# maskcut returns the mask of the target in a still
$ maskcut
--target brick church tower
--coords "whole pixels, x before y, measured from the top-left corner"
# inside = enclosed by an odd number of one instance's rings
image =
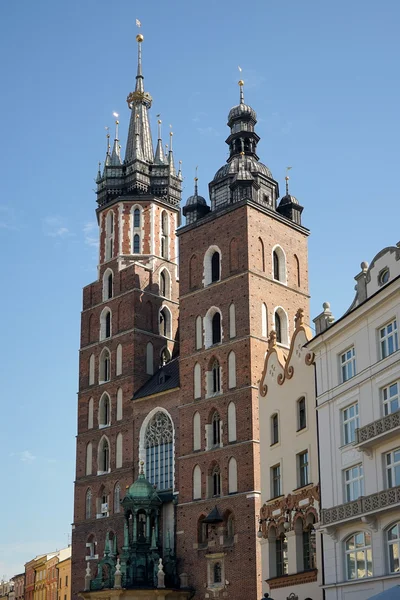
[[[187,224],[179,230],[180,254],[180,379],[181,383],[179,480],[180,484],[177,518],[177,552],[181,559],[183,570],[190,573],[199,598],[215,597],[242,598],[244,589],[247,598],[261,598],[261,568],[259,548],[256,537],[260,502],[258,383],[263,367],[269,329],[276,329],[279,343],[288,346],[297,308],[303,307],[308,318],[307,230],[301,225],[302,206],[287,192],[278,204],[279,188],[268,168],[260,162],[257,154],[256,113],[244,102],[243,81],[240,81],[240,103],[229,111],[229,159],[218,171],[209,186],[211,210],[196,190],[183,209]]]
[[[92,592],[114,588],[113,596],[121,594],[117,581],[130,599],[136,598],[134,590],[146,588],[159,596],[160,564],[171,599],[192,597],[242,599],[244,589],[251,600],[261,597],[261,562],[256,538],[260,505],[258,382],[262,374],[269,330],[276,329],[278,343],[288,347],[297,308],[302,307],[308,319],[307,231],[301,224],[302,206],[288,193],[279,201],[279,185],[257,155],[256,113],[244,102],[243,81],[240,85],[240,103],[229,111],[229,158],[209,185],[211,208],[198,192],[198,183],[183,210],[187,223],[180,229],[181,174],[175,171],[171,135],[169,155],[164,155],[159,122],[158,141],[154,152],[148,117],[153,98],[144,90],[141,51],[143,36],[138,35],[138,67],[135,90],[127,98],[131,114],[125,158],[121,160],[117,126],[113,147],[108,147],[104,167],[96,176],[100,249],[97,281],[83,289],[78,408],[77,456],[72,547],[72,583],[74,599],[80,591],[90,600]]]

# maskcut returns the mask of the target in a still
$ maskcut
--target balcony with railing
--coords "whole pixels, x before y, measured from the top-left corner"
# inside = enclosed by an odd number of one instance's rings
[[[363,521],[368,522],[370,517],[374,518],[375,514],[400,507],[400,486],[398,486],[371,494],[367,496],[362,496],[356,500],[339,505],[326,509],[321,509],[321,526],[326,527],[335,526],[345,522],[362,519]]]
[[[367,450],[377,443],[383,441],[385,441],[400,434],[400,411],[397,411],[364,426],[356,429],[356,439],[354,444],[355,448],[363,451]]]

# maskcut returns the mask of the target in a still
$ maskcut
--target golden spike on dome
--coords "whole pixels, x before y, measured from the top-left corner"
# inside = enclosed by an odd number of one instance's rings
[[[137,34],[136,36],[136,40],[138,43],[142,43],[144,40],[144,36],[141,34]]]
[[[244,82],[241,78],[241,80],[239,80],[238,84],[240,88],[240,104],[244,104],[244,92],[243,90]]]
[[[286,196],[290,195],[289,194],[289,179],[290,179],[288,175],[288,171],[292,169],[291,165],[286,168],[286,174],[285,178],[286,186]]]

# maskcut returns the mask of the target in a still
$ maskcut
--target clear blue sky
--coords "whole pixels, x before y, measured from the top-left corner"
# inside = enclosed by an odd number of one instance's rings
[[[291,164],[291,191],[304,206],[303,223],[310,228],[310,278],[313,317],[320,311],[323,300],[331,300],[333,313],[339,317],[352,301],[354,282],[361,260],[370,261],[378,250],[399,240],[397,176],[399,165],[399,37],[400,5],[398,1],[253,0],[138,2],[123,0],[22,0],[0,3],[1,148],[0,245],[3,258],[1,356],[3,389],[0,448],[2,464],[0,575],[13,576],[34,555],[67,545],[72,517],[81,288],[96,277],[95,196],[93,192],[97,163],[105,154],[105,125],[112,125],[112,111],[120,112],[122,144],[126,136],[129,113],[125,100],[134,85],[136,61],[135,18],[142,20],[145,85],[154,98],[151,116],[154,135],[157,112],[162,114],[165,135],[170,122],[173,126],[176,160],[183,159],[184,196],[191,194],[195,165],[199,164],[200,192],[206,196],[208,182],[226,159],[227,112],[238,100],[238,64],[246,81],[245,98],[258,112],[259,154],[283,188],[285,167]]]

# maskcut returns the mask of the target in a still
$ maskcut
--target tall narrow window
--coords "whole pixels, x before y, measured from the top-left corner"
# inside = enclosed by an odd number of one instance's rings
[[[100,400],[99,407],[99,428],[110,426],[110,417],[111,413],[110,404],[110,399],[108,394],[103,394]]]
[[[218,393],[221,391],[220,370],[219,362],[216,360],[213,364],[211,374],[212,381],[211,382],[211,393],[214,394]]]
[[[211,281],[212,283],[220,280],[220,255],[218,251],[216,251],[212,254],[211,261]]]
[[[235,307],[234,303],[231,303],[229,307],[229,337],[232,338],[236,337],[236,320]]]
[[[218,466],[217,466],[213,469],[212,476],[212,494],[214,497],[222,495],[221,494],[221,481],[220,470]]]
[[[196,363],[194,369],[194,398],[196,399],[201,398],[201,367],[199,363]]]
[[[102,312],[100,318],[100,340],[103,340],[108,338],[111,337],[111,312],[109,308],[105,308]]]
[[[94,403],[93,398],[91,398],[89,399],[88,408],[88,429],[92,429],[93,427],[93,419]]]
[[[278,343],[282,343],[282,328],[281,319],[278,313],[276,311],[275,316],[275,323],[276,339]]]
[[[106,382],[110,380],[111,367],[110,358],[110,352],[105,348],[102,352],[100,356],[99,373],[99,382],[102,383]]]
[[[103,301],[105,301],[113,297],[113,272],[109,269],[108,269],[104,272],[103,279]]]
[[[272,498],[275,498],[280,496],[282,492],[281,489],[281,471],[280,466],[279,464],[272,467],[271,468],[271,494]]]
[[[282,533],[276,540],[276,572],[278,577],[288,574],[288,549],[287,540],[286,536]]]
[[[168,219],[168,215],[164,210],[161,215],[161,256],[164,258],[168,258],[168,250],[169,252],[168,245],[169,243],[168,238],[169,232]]]
[[[116,354],[116,374],[117,376],[122,374],[122,346],[120,343],[117,347]]]
[[[111,314],[109,311],[106,315],[105,326],[105,338],[109,338],[111,335]]]
[[[358,409],[358,403],[355,403],[342,411],[343,435],[343,443],[346,445],[351,443],[355,441],[356,437],[356,430],[359,426]]]
[[[193,450],[196,451],[201,449],[201,420],[199,412],[194,413],[193,422]]]
[[[213,578],[214,584],[219,583],[221,583],[222,579],[221,563],[218,562],[214,564],[213,573]]]
[[[228,464],[228,492],[229,494],[236,493],[238,490],[238,483],[237,466],[237,462],[235,458],[231,457]]]
[[[380,329],[379,333],[381,354],[381,359],[385,358],[393,353],[398,350],[398,338],[397,321],[395,318],[393,321],[387,324],[387,325]]]
[[[166,278],[163,270],[160,274],[160,295],[164,297],[166,297]]]
[[[383,388],[382,392],[384,412],[385,416],[393,413],[399,411],[399,382],[395,382],[384,388]]]
[[[351,536],[345,543],[346,562],[347,580],[359,579],[372,576],[372,560],[371,537],[368,532],[360,532]]]
[[[309,463],[308,450],[297,455],[298,467],[298,483],[299,487],[307,486],[309,482]]]
[[[280,280],[279,263],[279,259],[278,255],[276,251],[274,251],[273,254],[273,275],[274,279],[278,281]]]
[[[279,427],[278,414],[275,413],[275,414],[271,416],[271,445],[278,443],[279,439]]]
[[[216,344],[221,342],[221,316],[219,312],[215,312],[214,316],[212,318],[212,344]]]
[[[389,488],[395,487],[400,485],[400,448],[398,448],[386,454],[387,483]]]
[[[140,221],[140,209],[138,208],[137,207],[134,211],[134,226],[135,228],[139,228],[141,224]]]
[[[311,523],[303,532],[303,567],[305,571],[316,568],[316,538],[315,529]]]
[[[301,285],[300,263],[296,254],[294,254],[295,263],[296,269],[296,282],[298,287],[302,286]]]
[[[154,359],[153,352],[154,354],[153,344],[150,342],[148,342],[146,348],[146,374],[152,375],[154,372]]]
[[[195,334],[196,344],[196,348],[197,350],[202,348],[202,339],[203,335],[202,326],[202,319],[199,315],[196,319],[196,327]]]
[[[307,423],[306,420],[306,404],[305,397],[301,397],[298,401],[297,403],[298,419],[298,431],[299,431],[305,428]]]
[[[353,377],[356,373],[355,352],[354,345],[340,356],[340,364],[341,368],[342,382],[346,381]]]
[[[86,519],[90,519],[91,517],[91,511],[92,497],[92,493],[90,488],[89,488],[86,493],[85,510],[85,517]]]
[[[159,410],[151,419],[147,426],[145,434],[146,464],[146,476],[148,480],[160,490],[172,489],[173,485],[174,462],[173,451],[173,427],[169,416],[165,413]]]
[[[231,351],[228,356],[228,388],[231,389],[236,387],[236,357],[235,352]]]
[[[123,393],[122,388],[119,388],[117,392],[117,404],[116,419],[118,420],[122,420],[123,412]]]
[[[364,495],[363,467],[362,464],[358,464],[344,471],[345,498],[345,502],[350,502],[358,499],[359,497]]]
[[[93,443],[89,442],[86,447],[86,465],[85,474],[87,475],[91,475],[92,473],[92,444]]]
[[[218,412],[214,412],[212,419],[212,442],[213,446],[220,446],[221,438],[221,424],[220,417]]]
[[[387,540],[389,552],[389,569],[390,573],[399,573],[400,571],[400,523],[396,523],[395,525],[391,527],[387,532]]]
[[[268,320],[267,307],[265,303],[262,303],[261,307],[261,311],[262,331],[262,335],[263,337],[267,337],[268,333]],[[275,326],[276,328],[276,323]]]
[[[160,357],[160,366],[162,367],[166,365],[171,359],[171,354],[168,348],[166,347],[164,347],[161,352]]]
[[[122,435],[120,432],[117,436],[116,441],[116,468],[121,468],[123,463],[123,440]]]
[[[171,337],[171,319],[169,311],[167,307],[163,307],[159,314],[160,331],[160,335],[161,335],[165,337]]]
[[[135,254],[139,254],[140,252],[140,238],[139,234],[134,234],[133,253]]]
[[[110,468],[110,459],[109,444],[107,438],[102,438],[99,445],[98,460],[98,468],[99,474],[107,473]]]
[[[265,261],[264,244],[261,238],[260,237],[258,241],[259,255],[259,267],[264,273],[265,271]]]
[[[105,260],[108,260],[112,258],[113,254],[114,230],[114,215],[111,209],[106,216],[106,225],[105,248]]]
[[[193,500],[196,500],[201,499],[201,469],[198,464],[196,465],[193,471]]]

